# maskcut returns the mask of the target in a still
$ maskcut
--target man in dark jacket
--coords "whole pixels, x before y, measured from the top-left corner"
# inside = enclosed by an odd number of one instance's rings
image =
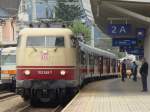
[[[142,80],[143,90],[141,91],[146,92],[147,90],[147,83],[148,69],[148,64],[145,59],[144,57],[142,60],[142,65],[140,69],[140,72]]]
[[[126,73],[126,60],[124,59],[122,63],[122,71],[121,69],[122,77],[122,81],[125,81]]]
[[[134,61],[132,65],[132,69],[133,79],[135,81],[137,81],[137,67],[138,67],[135,61]]]

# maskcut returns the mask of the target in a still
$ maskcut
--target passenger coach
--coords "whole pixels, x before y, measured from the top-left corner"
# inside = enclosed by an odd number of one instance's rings
[[[15,82],[16,78],[15,80],[16,74],[16,47],[6,47],[8,48],[3,48],[0,52],[1,52],[0,61],[0,68],[1,66],[0,76],[1,88],[4,89],[9,89],[14,91],[15,90],[16,82],[15,84],[16,80]]]

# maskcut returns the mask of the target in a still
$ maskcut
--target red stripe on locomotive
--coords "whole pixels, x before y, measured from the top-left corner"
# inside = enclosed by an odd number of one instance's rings
[[[47,67],[41,66],[43,67],[37,66],[27,66],[23,68],[22,66],[18,66],[17,68],[21,68],[22,69],[17,69],[17,79],[20,80],[34,80],[32,79],[36,80],[35,79],[39,80],[37,79],[50,80],[74,80],[75,78],[75,69],[71,67],[69,68],[68,66],[67,68],[64,66],[60,68],[56,67],[57,68],[46,66]],[[30,75],[25,75],[25,70],[29,70],[30,71]],[[63,70],[65,71],[65,75],[61,75],[61,73],[59,73]],[[26,68],[30,68],[31,69],[26,69]],[[41,69],[36,69],[39,68]],[[43,68],[45,69],[42,69]]]
[[[76,66],[17,66],[17,68],[61,68],[59,69],[66,68],[74,68]]]

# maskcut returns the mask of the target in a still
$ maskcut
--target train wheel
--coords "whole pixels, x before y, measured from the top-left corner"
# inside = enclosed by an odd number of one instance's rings
[[[77,94],[79,91],[79,87],[74,87],[73,90],[73,95]],[[85,85],[83,84],[82,84],[83,86]]]
[[[66,91],[66,90],[61,88],[61,90],[60,88],[58,94],[59,104],[64,104],[64,103],[66,99],[66,94],[67,96]]]
[[[57,97],[56,90],[49,90],[51,91],[47,90],[42,90],[44,91],[38,92],[37,97],[38,97],[40,102],[44,104],[47,104],[53,107],[57,106],[58,104]]]
[[[72,88],[67,88],[66,95],[71,98],[79,91],[79,87],[70,87]]]
[[[29,100],[29,97],[27,96],[22,96],[23,100],[25,101]]]
[[[30,101],[31,106],[38,106],[39,102],[40,101],[36,98],[38,97],[32,97]]]

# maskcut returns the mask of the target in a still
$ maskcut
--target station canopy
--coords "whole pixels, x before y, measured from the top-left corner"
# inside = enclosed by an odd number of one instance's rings
[[[107,33],[107,28],[108,24],[130,24],[135,28],[143,28],[147,29],[149,27],[150,19],[150,0],[91,0],[91,4],[92,10],[94,16],[95,22],[103,32]],[[130,35],[133,36],[135,35]]]

